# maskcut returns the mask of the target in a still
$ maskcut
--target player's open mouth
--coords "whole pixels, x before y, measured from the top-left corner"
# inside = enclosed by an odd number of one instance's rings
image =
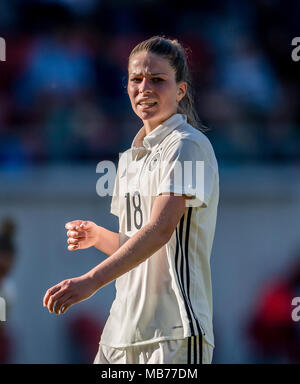
[[[157,102],[147,101],[141,101],[143,102],[139,102],[138,105],[144,108],[150,108],[157,104]]]

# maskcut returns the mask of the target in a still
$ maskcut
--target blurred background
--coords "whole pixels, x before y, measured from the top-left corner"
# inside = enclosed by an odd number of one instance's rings
[[[142,124],[132,111],[126,92],[128,54],[137,43],[151,36],[161,34],[178,39],[188,50],[198,113],[202,121],[210,129],[206,133],[214,148],[219,165],[220,179],[220,199],[215,239],[211,257],[214,305],[215,348],[214,363],[281,363],[300,362],[300,324],[292,320],[292,298],[300,296],[300,90],[299,82],[300,63],[292,60],[292,38],[300,36],[299,23],[300,5],[298,1],[261,0],[185,1],[183,6],[170,1],[146,0],[119,1],[93,0],[0,0],[0,36],[6,41],[6,60],[0,62],[0,294],[7,302],[7,322],[0,322],[0,362],[17,363],[91,363],[97,350],[99,338],[115,293],[113,284],[108,285],[90,299],[73,307],[63,316],[50,315],[42,306],[42,299],[47,289],[63,279],[83,274],[102,260],[105,256],[95,250],[67,252],[65,222],[75,219],[89,219],[112,230],[118,230],[117,219],[110,214],[110,197],[100,198],[96,193],[97,174],[96,167],[100,160],[118,161],[119,153],[127,149]]]

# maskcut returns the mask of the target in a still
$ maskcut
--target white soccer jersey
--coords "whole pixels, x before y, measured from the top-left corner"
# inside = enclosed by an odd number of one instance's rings
[[[134,139],[131,147],[120,156],[111,208],[111,212],[119,217],[119,230],[120,246],[146,224],[150,221],[151,210],[156,196],[162,193],[176,193],[190,195],[194,198],[186,200],[186,210],[167,244],[142,263],[116,280],[116,297],[112,305],[109,317],[102,333],[100,343],[113,347],[123,347],[156,342],[162,340],[180,339],[202,333],[207,342],[214,346],[212,322],[212,296],[210,258],[215,229],[219,192],[218,166],[213,149],[208,139],[203,133],[189,125],[185,115],[176,113],[146,136],[143,126]],[[181,164],[184,170],[183,161],[195,166],[196,161],[204,165],[204,184],[195,186],[195,173],[193,168],[193,177],[175,177],[175,166]]]

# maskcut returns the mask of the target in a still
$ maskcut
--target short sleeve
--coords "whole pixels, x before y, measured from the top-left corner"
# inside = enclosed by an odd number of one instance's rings
[[[200,143],[187,139],[181,139],[172,144],[165,152],[162,158],[159,187],[157,195],[162,194],[172,193],[180,195],[186,195],[191,197],[191,199],[186,199],[186,206],[198,206],[207,207],[214,189],[214,185],[216,180],[216,171],[209,162],[209,155],[210,148],[203,148]]]

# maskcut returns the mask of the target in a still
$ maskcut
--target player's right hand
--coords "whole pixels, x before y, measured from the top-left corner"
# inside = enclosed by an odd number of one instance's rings
[[[91,221],[78,220],[74,220],[65,224],[65,228],[68,230],[67,233],[68,238],[67,240],[68,246],[68,250],[72,251],[80,249],[85,249],[95,245],[97,240],[98,229],[98,225]]]

